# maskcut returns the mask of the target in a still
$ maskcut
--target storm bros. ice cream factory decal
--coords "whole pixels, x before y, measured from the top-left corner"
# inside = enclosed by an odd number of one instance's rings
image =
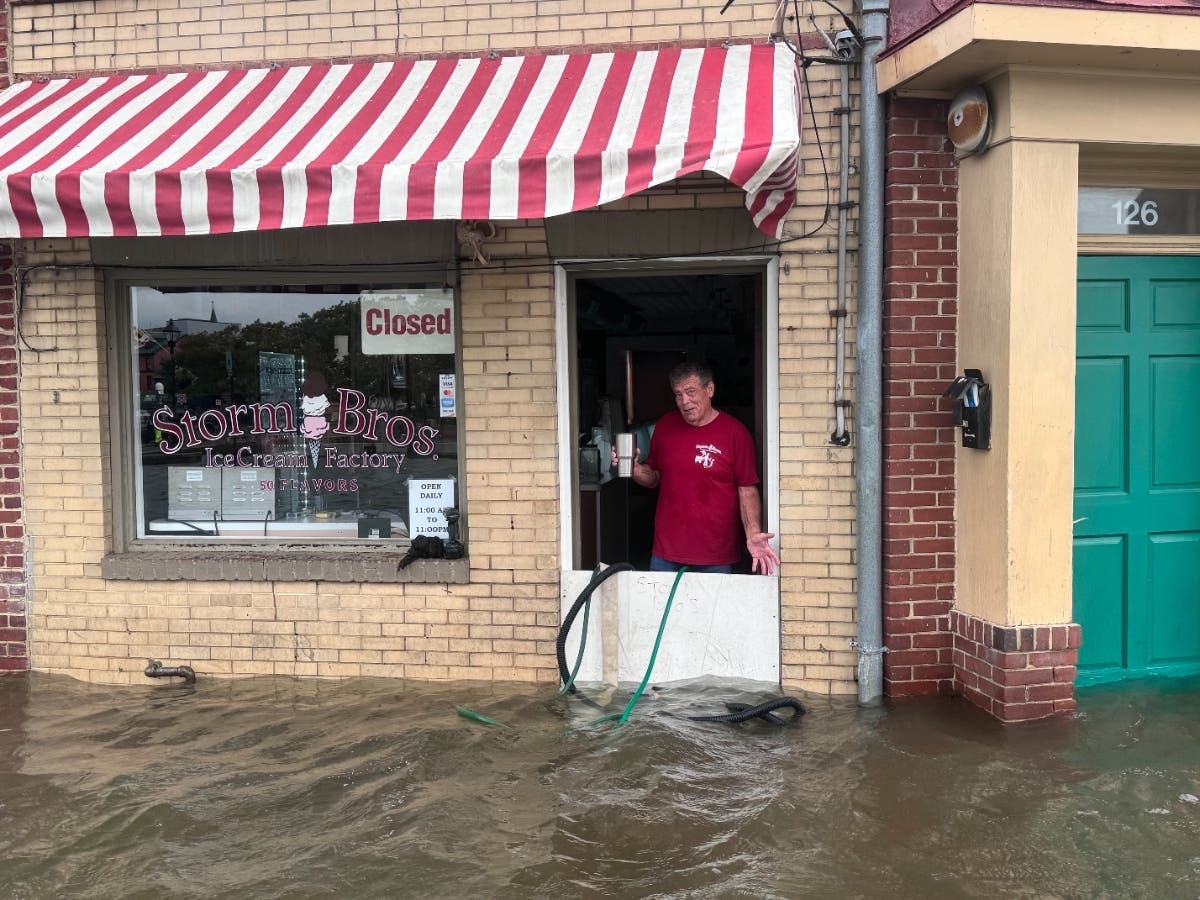
[[[342,388],[337,391],[338,413],[331,428],[327,416],[329,404],[326,381],[319,373],[310,373],[301,386],[300,422],[294,405],[286,402],[234,404],[197,413],[186,411],[177,416],[169,407],[162,407],[151,416],[154,427],[164,435],[158,446],[161,452],[170,456],[184,449],[203,447],[203,464],[207,467],[234,467],[327,468],[349,473],[355,470],[387,468],[400,472],[408,452],[434,458],[435,440],[440,431],[428,425],[417,426],[410,418],[367,407],[367,396],[358,390]],[[257,452],[247,444],[232,452],[221,452],[208,445],[228,438],[295,433],[304,438],[304,451]],[[386,440],[396,450],[388,452],[348,452],[322,442],[328,433],[374,442]],[[357,490],[357,484],[338,485],[339,490]]]

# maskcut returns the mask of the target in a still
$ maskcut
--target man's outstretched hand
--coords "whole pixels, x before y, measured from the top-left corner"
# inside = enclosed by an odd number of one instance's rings
[[[760,533],[747,536],[746,545],[752,559],[752,572],[770,575],[780,563],[779,556],[771,546],[769,542],[776,535],[769,533]]]

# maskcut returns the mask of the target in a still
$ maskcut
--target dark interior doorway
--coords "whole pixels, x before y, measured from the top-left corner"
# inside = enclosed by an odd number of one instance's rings
[[[655,421],[675,407],[666,375],[675,364],[683,360],[703,361],[713,369],[716,386],[715,406],[743,422],[755,438],[759,451],[759,472],[763,475],[763,273],[738,273],[583,276],[574,281],[576,401],[579,485],[575,569],[591,569],[598,563],[629,562],[641,570],[648,567],[652,544],[656,494],[609,472],[610,448],[616,432],[633,431],[644,456]],[[749,571],[748,564],[734,571]]]

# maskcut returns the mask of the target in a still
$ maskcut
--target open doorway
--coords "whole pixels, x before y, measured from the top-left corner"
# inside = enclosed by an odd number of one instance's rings
[[[630,562],[636,569],[647,570],[651,553],[656,494],[610,472],[610,448],[617,432],[633,432],[644,458],[656,419],[675,408],[666,374],[679,361],[702,361],[713,369],[716,386],[715,407],[741,421],[750,431],[758,447],[760,476],[766,484],[764,408],[766,372],[764,345],[764,269],[704,272],[694,269],[652,274],[623,272],[579,274],[572,282],[572,427],[576,454],[572,569],[590,570],[599,563]],[[737,573],[749,573],[749,557],[733,569]]]

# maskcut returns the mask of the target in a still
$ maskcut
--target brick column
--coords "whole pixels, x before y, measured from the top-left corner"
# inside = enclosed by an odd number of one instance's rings
[[[883,573],[884,577],[885,693],[892,697],[953,692],[950,620],[955,574],[954,495],[956,433],[942,390],[955,377],[957,333],[957,171],[945,130],[946,104],[941,102],[891,99],[888,116],[885,233],[884,419],[883,434],[885,456]]]
[[[17,339],[15,291],[14,252],[12,243],[0,243],[0,671],[22,671],[28,669],[24,540],[20,459]]]

